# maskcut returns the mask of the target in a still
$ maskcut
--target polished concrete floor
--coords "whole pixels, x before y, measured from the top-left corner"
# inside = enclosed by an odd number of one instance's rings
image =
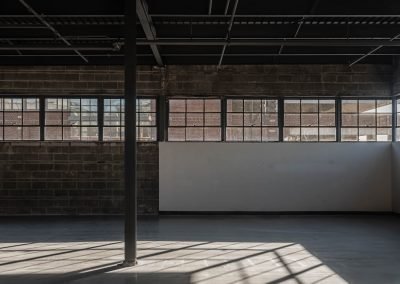
[[[46,219],[28,218],[0,218],[0,283],[12,284],[17,283],[92,283],[96,284],[109,283],[114,284],[125,283],[171,283],[175,284],[188,283],[204,284],[211,283],[293,283],[297,284],[320,283],[400,283],[400,218],[396,216],[364,216],[342,215],[338,216],[197,216],[146,218],[139,221],[138,266],[125,268],[119,266],[123,256],[123,221],[119,218],[50,218]]]

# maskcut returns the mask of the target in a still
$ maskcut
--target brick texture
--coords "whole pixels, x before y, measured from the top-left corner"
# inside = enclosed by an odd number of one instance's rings
[[[46,143],[34,142],[8,143],[10,142],[0,143],[0,215],[16,215],[27,214],[38,215],[71,214],[75,215],[96,214],[122,214],[124,210],[123,167],[123,143],[101,143],[55,142]],[[158,143],[138,143],[138,206],[139,214],[158,214]]]
[[[22,142],[0,143],[0,215],[40,214],[123,214],[123,186],[122,181],[123,159],[122,154],[123,148],[121,143]],[[371,96],[389,96],[400,93],[400,76],[399,59],[395,65],[368,65],[360,64],[350,68],[346,65],[256,65],[224,66],[220,71],[214,66],[168,66],[164,69],[154,68],[150,66],[139,66],[137,74],[137,89],[139,95],[202,96]],[[0,71],[0,95],[89,95],[122,95],[124,86],[123,66],[1,66]],[[139,214],[158,214],[158,143],[140,143],[138,154],[138,184]]]

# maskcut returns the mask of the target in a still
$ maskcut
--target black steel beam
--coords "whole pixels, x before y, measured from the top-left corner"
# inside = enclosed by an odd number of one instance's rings
[[[225,53],[227,47],[228,41],[230,38],[230,34],[232,29],[233,23],[237,9],[238,4],[239,0],[235,0],[235,1],[228,28],[225,40],[227,40],[226,41],[223,47],[220,58],[218,64],[217,68],[220,68],[222,63],[223,57]]]
[[[125,91],[125,120],[124,165],[125,197],[125,259],[123,265],[128,266],[136,265],[137,261],[137,198],[136,153],[137,148],[136,137],[136,46],[135,42],[136,38],[136,6],[132,0],[125,0],[125,30],[126,34],[125,39]]]
[[[400,40],[377,40],[371,39],[367,40],[351,39],[338,40],[334,39],[282,39],[277,40],[275,39],[267,39],[263,40],[251,39],[230,39],[227,45],[234,46],[278,46],[282,45],[289,46],[381,46],[400,46]],[[226,39],[199,39],[159,39],[151,41],[138,39],[136,42],[137,45],[149,45],[154,44],[158,45],[195,46],[222,46],[226,44]]]
[[[51,25],[40,15],[29,5],[23,0],[19,0],[20,3],[31,13],[45,26],[57,37],[63,41],[66,45],[71,47],[72,45],[69,41],[64,38],[55,28]],[[88,63],[88,61],[78,50],[74,49],[72,50],[77,54],[87,63]]]
[[[152,22],[152,20],[148,13],[147,6],[144,0],[136,0],[136,11],[144,32],[146,36],[147,40],[155,40],[157,37],[155,28]],[[158,49],[157,45],[151,43],[150,47],[152,51],[156,61],[159,66],[163,66],[163,64],[161,56]]]
[[[379,50],[386,45],[380,45],[378,46],[362,56],[358,58],[348,65],[350,66],[350,67],[359,62],[365,58],[369,56]],[[397,34],[397,35],[390,39],[389,42],[392,42],[400,38],[400,34]]]
[[[213,0],[209,0],[209,1],[208,15],[211,15],[212,14],[212,10]]]

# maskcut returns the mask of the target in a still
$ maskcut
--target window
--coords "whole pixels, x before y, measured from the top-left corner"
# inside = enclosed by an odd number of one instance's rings
[[[97,99],[85,98],[73,98],[69,99],[61,98],[47,98],[45,101],[45,140],[80,140],[87,141],[98,140],[98,128]]]
[[[342,100],[341,129],[341,141],[392,141],[392,101],[387,99],[355,99],[353,100]]]
[[[285,141],[300,142],[336,141],[335,102],[335,100],[319,99],[289,99],[284,101],[284,127],[283,140]]]
[[[124,99],[116,98],[111,99],[104,99],[104,105],[103,140],[106,141],[118,141],[123,140],[124,136],[124,127],[125,123],[124,112]]]
[[[105,141],[120,141],[124,139],[125,113],[125,100],[121,98],[113,98],[109,99],[104,99],[104,116],[103,139]],[[138,141],[157,141],[157,130],[156,107],[156,99],[138,98],[136,104],[137,118],[136,125],[137,125],[136,132]]]
[[[221,101],[218,99],[169,99],[169,114],[168,141],[221,141]]]
[[[156,99],[139,98],[137,99],[136,110],[137,114],[136,119],[136,127],[137,125],[136,132],[138,141],[157,141],[157,134],[156,111]]]
[[[396,141],[400,141],[400,99],[397,99],[397,105],[396,122]]]
[[[279,141],[278,115],[278,100],[258,99],[227,99],[227,115],[226,138],[227,141]]]
[[[39,114],[39,99],[35,98],[0,98],[0,140],[40,140]]]

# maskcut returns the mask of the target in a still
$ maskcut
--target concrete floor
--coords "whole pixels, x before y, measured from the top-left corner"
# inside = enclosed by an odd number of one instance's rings
[[[123,221],[119,218],[52,218],[44,219],[28,218],[24,219],[0,218],[0,283],[12,284],[17,283],[110,283],[114,284],[125,283],[194,283],[198,284],[215,283],[294,283],[298,284],[321,283],[400,283],[400,218],[395,216],[217,216],[146,218],[139,221],[139,262],[136,267],[122,268],[118,266],[123,258]]]

